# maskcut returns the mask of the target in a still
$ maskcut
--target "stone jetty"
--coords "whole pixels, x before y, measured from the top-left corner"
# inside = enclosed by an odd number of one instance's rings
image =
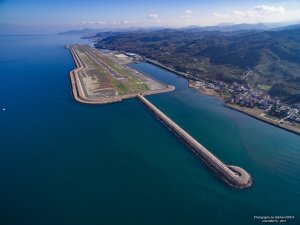
[[[214,155],[190,135],[156,107],[144,97],[141,95],[137,95],[137,97],[156,117],[162,122],[186,144],[197,154],[214,173],[224,181],[231,186],[242,189],[252,186],[252,179],[251,175],[241,168],[237,166],[227,165],[225,164]]]

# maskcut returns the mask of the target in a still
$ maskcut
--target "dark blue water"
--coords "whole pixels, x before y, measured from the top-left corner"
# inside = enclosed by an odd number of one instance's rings
[[[86,42],[77,37],[61,36],[0,36],[0,63],[1,67],[0,80],[0,221],[0,225],[23,224],[98,224],[163,225],[233,224],[261,224],[252,218],[259,215],[280,216],[294,215],[295,219],[290,224],[300,224],[300,137],[223,107],[221,100],[203,96],[188,88],[186,80],[154,66],[142,63],[133,66],[162,81],[176,86],[176,92],[146,97],[195,137],[226,163],[241,166],[252,174],[255,182],[253,188],[243,191],[229,188],[221,182],[175,137],[135,99],[127,100],[120,103],[96,106],[79,104],[73,100],[70,89],[69,72],[75,66],[68,50],[64,49],[64,44]]]

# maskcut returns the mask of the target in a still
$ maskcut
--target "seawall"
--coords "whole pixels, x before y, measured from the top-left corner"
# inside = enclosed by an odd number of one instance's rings
[[[231,186],[235,187],[240,189],[250,187],[252,184],[252,179],[251,175],[241,168],[237,166],[227,165],[220,160],[207,149],[203,146],[196,140],[179,126],[168,117],[145,98],[141,95],[137,95],[137,98],[162,122],[186,144],[205,162],[208,167],[224,181]]]

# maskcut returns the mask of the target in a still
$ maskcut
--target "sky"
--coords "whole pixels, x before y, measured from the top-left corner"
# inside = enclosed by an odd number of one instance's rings
[[[228,23],[293,23],[300,22],[300,0],[192,0],[126,0],[31,0],[0,0],[0,33],[54,33],[69,30],[75,30],[85,28],[91,28],[95,29],[106,28],[149,27],[181,27],[194,25],[201,26],[207,26]]]

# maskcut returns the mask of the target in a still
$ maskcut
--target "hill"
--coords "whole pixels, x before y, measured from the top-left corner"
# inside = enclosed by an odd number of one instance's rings
[[[134,52],[158,61],[177,70],[190,74],[190,77],[196,79],[212,79],[230,82],[248,83],[255,86],[271,86],[269,93],[273,96],[277,96],[283,100],[288,101],[293,101],[299,98],[300,82],[300,29],[298,25],[287,29],[272,30],[241,30],[230,32],[200,30],[195,28],[175,30],[176,29],[166,29],[149,32],[141,32],[137,33],[131,32],[118,34],[107,37],[97,43],[95,47]]]
[[[71,30],[58,33],[58,35],[92,35],[92,34],[94,35],[102,30],[97,29],[99,30],[88,28],[84,28],[86,29],[75,30]]]

